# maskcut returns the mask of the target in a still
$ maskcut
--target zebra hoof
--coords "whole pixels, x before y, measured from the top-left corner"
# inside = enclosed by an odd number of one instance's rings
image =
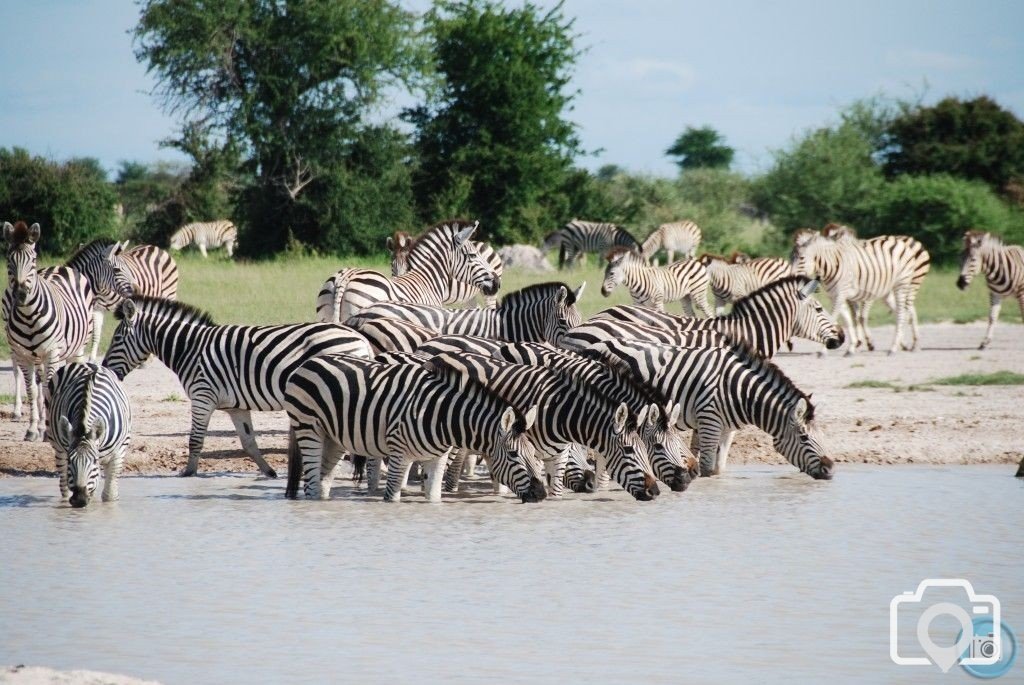
[[[12,419],[15,421],[21,421],[23,417],[23,413],[19,411],[18,412],[14,412],[12,415]]]
[[[990,341],[986,340],[979,345],[978,350],[985,350],[988,346],[990,343]]]
[[[29,430],[25,433],[24,441],[29,442],[33,442],[39,440],[39,436],[38,432]]]
[[[178,473],[179,477],[191,477],[196,475],[197,469],[189,467],[185,467]]]
[[[263,476],[264,475],[268,478],[272,479],[276,479],[278,476],[276,472],[273,468],[269,468],[267,471],[263,472]]]

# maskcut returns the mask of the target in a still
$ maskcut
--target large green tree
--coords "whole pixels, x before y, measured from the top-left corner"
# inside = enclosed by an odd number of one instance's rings
[[[704,168],[727,168],[731,165],[734,155],[734,149],[724,144],[724,138],[715,130],[709,126],[698,128],[688,127],[665,152],[667,156],[679,158],[675,161],[682,171]]]
[[[184,132],[201,131],[209,140],[207,152],[236,148],[243,160],[243,175],[250,179],[238,194],[243,233],[240,248],[253,253],[269,253],[283,248],[289,235],[324,250],[345,251],[364,246],[346,239],[373,226],[380,237],[395,226],[388,222],[411,219],[408,191],[361,207],[359,215],[339,210],[352,208],[339,200],[339,177],[362,186],[399,174],[394,168],[367,168],[360,152],[366,148],[386,144],[399,149],[376,155],[375,161],[400,164],[400,137],[392,134],[381,135],[366,120],[387,88],[413,88],[421,71],[422,61],[412,15],[387,0],[310,0],[306,2],[266,0],[145,0],[135,33],[136,55],[158,77],[158,93],[166,109],[184,118]],[[225,156],[212,154],[213,171]],[[184,135],[180,144],[191,144]]]
[[[505,243],[533,238],[569,217],[572,205],[567,188],[578,187],[580,178],[572,173],[572,159],[581,152],[575,126],[564,118],[576,94],[568,86],[573,67],[579,55],[571,22],[563,15],[561,3],[548,11],[530,3],[511,9],[489,0],[440,2],[426,15],[426,27],[432,38],[438,85],[425,105],[405,113],[416,128],[416,149],[419,159],[414,186],[421,215],[427,222],[455,214],[480,218],[482,233]]]

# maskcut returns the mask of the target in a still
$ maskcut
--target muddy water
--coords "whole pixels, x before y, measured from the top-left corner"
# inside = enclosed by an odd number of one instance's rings
[[[682,495],[668,493],[650,505],[631,501],[619,493],[603,493],[529,506],[493,497],[464,497],[433,506],[414,495],[393,506],[341,489],[330,503],[283,501],[283,483],[242,477],[125,478],[119,503],[74,510],[58,504],[55,480],[27,478],[0,479],[0,664],[22,663],[117,672],[174,683],[215,682],[649,682],[653,683],[857,680],[867,682],[914,682],[940,673],[893,665],[888,657],[888,611],[891,597],[932,576],[961,576],[1001,599],[1004,619],[1024,637],[1024,480],[1011,478],[1013,467],[843,467],[831,483],[815,482],[783,467],[738,468],[723,478],[702,480]],[[942,682],[970,681],[957,667]],[[1024,681],[1020,662],[1006,680]]]

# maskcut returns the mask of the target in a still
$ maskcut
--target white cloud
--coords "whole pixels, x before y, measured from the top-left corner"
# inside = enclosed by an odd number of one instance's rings
[[[886,63],[892,66],[902,66],[946,71],[972,68],[980,64],[978,59],[963,55],[934,51],[911,49],[888,50],[885,57]]]

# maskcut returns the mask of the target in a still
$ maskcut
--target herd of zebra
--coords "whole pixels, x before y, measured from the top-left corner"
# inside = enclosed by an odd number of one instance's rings
[[[2,310],[16,374],[25,382],[30,418],[26,441],[44,436],[55,448],[61,495],[74,506],[86,506],[104,470],[103,500],[117,499],[117,481],[131,436],[131,405],[120,381],[153,355],[175,373],[190,399],[191,420],[185,476],[196,473],[212,412],[227,411],[245,451],[268,478],[277,476],[258,448],[251,412],[285,410],[289,419],[287,496],[327,499],[341,459],[351,459],[355,474],[374,492],[386,467],[385,501],[399,501],[413,464],[423,464],[423,488],[431,502],[458,488],[462,472],[482,457],[497,491],[506,487],[524,502],[594,489],[611,478],[639,501],[659,495],[658,481],[681,492],[696,478],[723,472],[736,429],[750,424],[768,433],[780,455],[816,480],[832,478],[834,464],[823,449],[812,400],[771,361],[782,345],[797,336],[836,350],[849,336],[851,349],[873,347],[865,324],[873,300],[882,299],[898,313],[893,353],[902,345],[902,326],[909,319],[913,348],[919,344],[914,299],[929,266],[928,252],[917,241],[899,235],[859,240],[849,227],[830,225],[823,231],[797,231],[791,259],[694,257],[701,233],[693,222],[666,223],[642,244],[616,225],[574,221],[545,239],[545,248],[559,248],[563,266],[588,251],[606,255],[603,295],[625,284],[635,304],[611,307],[584,321],[577,306],[585,288],[554,282],[532,285],[498,298],[502,263],[488,244],[471,240],[478,223],[451,219],[414,237],[400,231],[386,241],[392,258],[392,277],[361,268],[342,269],[326,280],[315,300],[315,322],[280,325],[217,325],[207,313],[176,300],[178,272],[171,255],[157,247],[95,241],[81,248],[64,266],[37,268],[38,225],[4,223],[8,280]],[[993,309],[983,347],[989,343],[1001,296],[1016,295],[1024,310],[1024,250],[987,233],[966,233],[959,284],[963,288],[979,270],[988,280]],[[102,312],[113,310],[118,323],[102,364],[95,363]],[[647,263],[660,247],[684,257],[662,268]],[[834,302],[831,316],[813,296],[820,282]],[[663,312],[669,300],[682,300],[686,318]],[[483,308],[448,308],[480,296],[487,298]],[[194,231],[189,239],[210,247],[213,239]],[[706,300],[709,286],[717,309],[713,317]],[[16,394],[14,417],[21,418],[21,393]]]

